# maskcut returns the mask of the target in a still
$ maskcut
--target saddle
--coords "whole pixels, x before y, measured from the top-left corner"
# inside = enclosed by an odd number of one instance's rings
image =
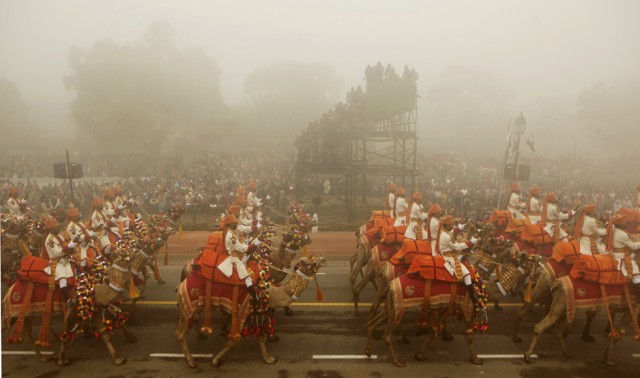
[[[531,224],[529,225],[524,225],[522,229],[521,235],[521,239],[531,242],[536,246],[549,244],[554,242],[553,238],[545,231],[542,225],[538,224]],[[560,230],[555,230],[556,234]]]
[[[45,272],[45,269],[49,267],[51,264],[55,265],[56,263],[44,258],[37,257],[30,255],[23,257],[20,263],[20,267],[18,274],[19,279],[25,282],[31,282],[43,284],[49,284],[49,282],[51,275]],[[70,277],[67,279],[70,286],[73,284],[74,279]],[[53,275],[53,268],[52,273]]]
[[[404,236],[407,226],[401,226],[396,226],[398,227],[390,226],[380,228],[380,235],[381,239],[380,242],[386,244],[402,243],[405,238]]]
[[[591,256],[587,255],[579,255],[570,272],[570,276],[574,279],[582,279],[587,281],[599,283],[603,285],[622,285],[628,283],[628,279],[617,268],[618,262],[612,255],[595,255]]]
[[[391,259],[391,263],[395,265],[410,265],[415,256],[420,255],[432,255],[431,245],[430,241],[422,240],[404,239],[401,249],[393,255]]]
[[[199,257],[194,260],[194,267],[203,278],[217,284],[223,284],[233,286],[246,286],[244,279],[240,279],[235,269],[230,277],[225,276],[217,267],[220,264],[229,256],[225,253],[219,253],[211,249],[205,248]],[[257,282],[257,264],[254,260],[247,263],[247,269],[251,275],[253,282]]]
[[[458,281],[456,277],[450,274],[445,267],[446,262],[442,256],[436,255],[426,255],[422,254],[414,257],[408,270],[407,274],[414,276],[418,276],[425,280],[434,280],[455,283]]]
[[[570,242],[565,242],[561,241],[557,242],[553,247],[551,258],[552,259],[559,263],[563,263],[567,265],[573,265],[581,254],[580,251],[580,244],[578,240],[574,240]]]

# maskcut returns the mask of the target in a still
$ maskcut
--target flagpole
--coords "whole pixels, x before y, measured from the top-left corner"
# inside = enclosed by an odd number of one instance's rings
[[[496,209],[500,209],[500,204],[502,195],[503,187],[503,183],[505,174],[506,166],[508,159],[509,154],[509,150],[511,147],[511,141],[510,130],[511,120],[509,117],[508,124],[508,131],[507,146],[505,152],[502,168],[500,184],[499,185],[499,192],[498,201],[496,207]]]

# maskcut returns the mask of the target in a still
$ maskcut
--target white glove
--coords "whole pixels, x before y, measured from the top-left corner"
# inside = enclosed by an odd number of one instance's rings
[[[268,194],[266,197],[267,200],[270,200],[271,198],[270,194],[269,196]]]
[[[461,231],[463,231],[463,230],[465,226],[464,224],[459,223],[458,225],[458,229]]]
[[[92,239],[93,238],[96,236],[96,233],[93,231],[89,231],[89,235]]]
[[[111,217],[110,221],[113,223],[117,223],[115,222],[117,221],[115,217]]]
[[[471,237],[470,241],[474,246],[479,240],[479,239],[475,237]]]
[[[75,249],[77,247],[77,243],[76,243],[72,241],[73,242],[69,242],[68,247],[71,249]]]
[[[261,241],[258,239],[257,239],[253,241],[253,244],[257,247],[259,247],[261,245]]]
[[[262,225],[259,221],[256,226],[258,231],[259,230],[262,228]]]
[[[118,209],[122,210],[126,208],[124,205],[120,205],[119,207],[118,205]]]

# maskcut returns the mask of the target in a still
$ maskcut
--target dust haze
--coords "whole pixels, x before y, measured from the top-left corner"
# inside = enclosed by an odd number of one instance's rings
[[[448,152],[471,157],[475,154],[501,156],[512,121],[522,112],[528,122],[525,137],[535,136],[535,154],[543,156],[637,156],[640,137],[640,44],[639,1],[410,1],[234,2],[186,1],[90,1],[0,1],[0,121],[3,155],[71,147],[76,150],[123,151],[170,155],[209,148],[226,148],[231,141],[252,148],[294,149],[295,136],[341,101],[351,89],[363,85],[366,65],[391,64],[399,73],[406,64],[418,73],[418,131],[421,154]]]

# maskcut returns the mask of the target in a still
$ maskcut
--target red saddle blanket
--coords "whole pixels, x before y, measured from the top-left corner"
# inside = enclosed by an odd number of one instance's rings
[[[574,240],[570,242],[559,241],[554,244],[551,257],[555,261],[560,263],[564,263],[568,265],[573,265],[580,254],[580,244],[578,240]]]
[[[226,276],[217,268],[229,255],[222,253],[218,253],[212,250],[205,248],[199,258],[194,259],[194,263],[200,267],[199,275],[201,275],[204,279],[211,280],[215,283],[236,286],[246,286],[244,279],[241,280],[238,275],[236,269],[233,269],[233,274],[229,277]],[[247,269],[252,278],[253,282],[257,282],[258,271],[258,267],[256,262],[250,259],[247,263]]]
[[[397,252],[399,248],[394,244],[378,244],[372,249],[371,256],[375,265],[376,271],[382,268],[382,264],[387,261]]]
[[[223,232],[221,231],[215,231],[209,235],[205,248],[220,253],[226,252],[225,249],[224,243]]]
[[[380,238],[379,232],[376,231],[374,234],[370,234],[371,230],[366,233],[360,237],[359,241],[365,248],[365,249],[369,251],[380,242]]]
[[[23,281],[30,281],[38,283],[47,284],[49,283],[50,275],[43,270],[50,266],[50,260],[29,255],[23,257],[20,263],[20,269],[18,272],[19,279]],[[70,277],[66,279],[70,286],[74,284],[74,277]]]
[[[552,259],[550,259],[545,263],[544,268],[548,273],[552,281],[556,280],[560,277],[567,275],[570,271],[573,265],[568,265],[564,263],[560,263]]]
[[[250,298],[246,285],[240,286],[217,283],[211,283],[211,306],[216,307],[221,307],[230,314],[232,310],[233,296],[235,290],[237,291],[238,317],[242,322],[248,315]],[[179,286],[177,290],[189,318],[191,318],[198,307],[204,306],[205,302],[207,280],[197,272],[192,272]]]
[[[567,301],[567,322],[571,323],[574,317],[576,308],[591,308],[604,305],[604,301],[602,294],[601,284],[583,280],[577,280],[569,276],[564,276],[559,279],[565,293]],[[627,306],[624,291],[625,285],[611,285],[609,286],[604,286],[609,305],[616,305]],[[637,303],[632,286],[629,289],[631,296],[632,303]]]
[[[10,287],[5,296],[3,302],[3,317],[6,319],[18,316],[22,308],[27,292],[28,282],[22,281],[18,281]],[[48,284],[33,283],[33,290],[27,312],[27,316],[40,314],[44,311],[48,289]],[[59,289],[56,288],[53,294],[53,300],[52,313],[61,312],[66,311],[66,305],[63,300]]]
[[[403,241],[402,248],[394,255],[393,255],[390,261],[395,265],[410,265],[413,259],[416,255],[423,254],[432,254],[431,245],[429,241],[406,239]]]
[[[389,226],[380,228],[381,243],[388,244],[402,243],[405,239],[404,235],[407,227],[408,226],[403,225],[399,226]]]
[[[535,246],[548,244],[553,243],[553,239],[544,229],[542,225],[538,224],[530,224],[523,226],[521,234],[521,239],[533,243]]]
[[[468,319],[471,309],[473,305],[472,301],[467,299],[467,291],[463,284],[436,281],[432,281],[427,285],[427,281],[420,278],[414,278],[407,275],[402,275],[390,282],[390,294],[393,300],[395,309],[395,325],[399,323],[407,308],[420,307],[424,304],[424,299],[425,295],[430,295],[429,302],[431,308],[436,308],[449,305],[454,288],[455,286],[455,303],[461,305],[466,318]],[[430,288],[430,293],[425,293],[426,287]]]
[[[605,285],[622,285],[628,282],[627,278],[617,268],[618,262],[612,255],[595,255],[591,256],[582,254],[578,256],[570,272],[570,275],[573,279],[578,280],[582,279],[587,281],[596,282]]]
[[[418,276],[425,280],[435,280],[454,283],[458,281],[455,276],[453,276],[446,270],[445,265],[446,262],[442,256],[436,255],[416,255],[413,259],[409,268],[408,267],[407,275],[414,276]]]
[[[386,282],[390,282],[394,279],[398,277],[407,273],[409,265],[395,265],[388,261],[384,265],[383,275]]]

